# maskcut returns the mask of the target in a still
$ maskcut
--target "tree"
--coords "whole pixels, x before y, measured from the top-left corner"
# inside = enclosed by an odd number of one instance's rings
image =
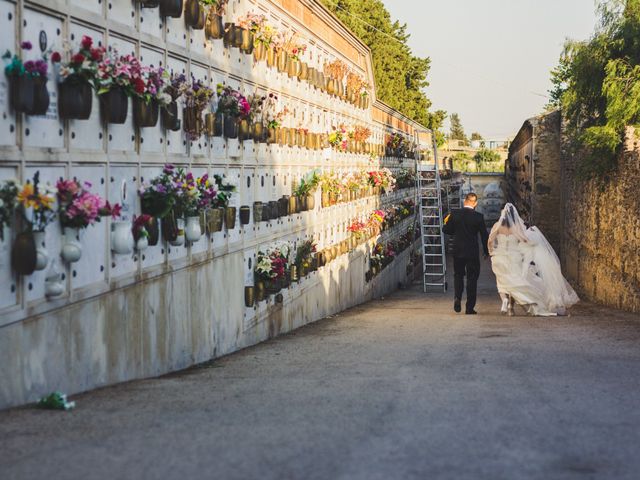
[[[616,158],[623,145],[626,126],[640,123],[640,0],[609,0],[600,2],[599,9],[601,22],[590,40],[582,42],[568,41],[560,58],[558,66],[551,71],[551,79],[553,87],[550,91],[551,100],[548,107],[561,108],[574,150],[586,148],[589,153],[580,167],[580,173],[586,178],[603,177],[616,166]]]
[[[483,138],[481,134],[476,132],[473,132],[471,135],[471,141],[479,141],[483,140]]]
[[[468,140],[465,133],[460,120],[459,114],[453,112],[450,116],[450,133],[449,138],[453,140],[457,140],[462,141],[465,146],[468,142]]]
[[[491,164],[495,164],[501,161],[501,155],[494,151],[484,148],[476,153],[473,158],[476,164],[478,172],[479,171],[495,170]]]
[[[381,0],[324,0],[324,4],[330,10],[355,34],[371,49],[377,95],[381,100],[410,118],[436,132],[436,139],[443,141],[444,137],[437,132],[446,116],[444,111],[428,112],[432,104],[425,94],[423,89],[429,85],[426,79],[430,66],[430,58],[415,57],[407,43],[409,36],[406,25],[393,20]]]

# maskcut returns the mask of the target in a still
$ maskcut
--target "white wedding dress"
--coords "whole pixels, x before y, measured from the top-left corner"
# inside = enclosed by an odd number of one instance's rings
[[[488,245],[491,256],[492,266],[500,295],[503,299],[503,309],[509,295],[517,303],[525,308],[529,314],[540,316],[564,315],[567,309],[579,300],[574,291],[562,275],[559,260],[549,243],[536,227],[526,228],[513,205],[507,204],[503,210],[500,218],[492,228]]]

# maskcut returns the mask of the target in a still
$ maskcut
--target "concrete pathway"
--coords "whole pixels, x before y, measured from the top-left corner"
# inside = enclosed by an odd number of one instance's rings
[[[485,264],[477,317],[453,314],[451,295],[423,295],[419,289],[403,291],[198,368],[152,380],[139,381],[76,396],[77,409],[69,413],[24,408],[0,412],[0,479],[13,479],[357,479],[638,479],[640,470],[640,321],[638,317],[584,304],[576,308],[570,318],[499,317],[499,302]]]

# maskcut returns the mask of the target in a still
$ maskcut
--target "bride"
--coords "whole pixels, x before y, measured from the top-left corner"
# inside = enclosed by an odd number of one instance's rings
[[[513,309],[514,303],[521,304],[530,315],[545,316],[565,315],[567,309],[580,299],[562,275],[559,260],[553,249],[541,232],[535,227],[527,228],[513,205],[508,202],[501,213],[500,218],[494,225],[489,236],[488,245],[492,263],[492,269],[495,274],[499,293],[502,300],[502,313],[514,314]]]

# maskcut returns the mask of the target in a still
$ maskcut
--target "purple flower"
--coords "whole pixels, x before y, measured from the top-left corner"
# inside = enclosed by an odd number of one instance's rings
[[[29,41],[23,41],[20,46],[21,46],[22,49],[27,50],[31,50],[32,48],[32,43]]]
[[[175,166],[171,164],[166,164],[163,169],[163,173],[167,175],[172,175],[175,168]]]
[[[46,76],[47,72],[47,64],[43,60],[39,60],[37,61],[36,62],[36,69],[38,73],[42,76]]]
[[[31,60],[27,60],[29,61],[24,62],[24,66],[25,70],[29,73],[33,73],[35,70],[35,62]]]

